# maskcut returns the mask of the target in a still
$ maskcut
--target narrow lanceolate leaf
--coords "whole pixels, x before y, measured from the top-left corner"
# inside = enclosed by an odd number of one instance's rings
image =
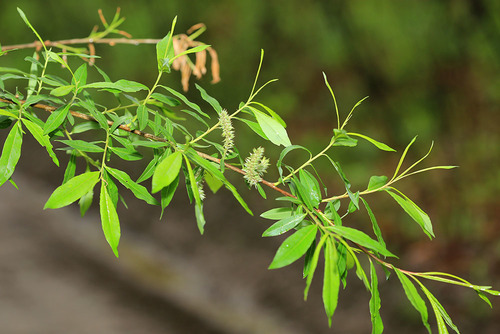
[[[59,127],[66,119],[69,113],[70,105],[68,104],[57,109],[53,112],[51,114],[48,118],[44,126],[44,130],[43,134],[46,135],[48,134]]]
[[[291,145],[291,143],[285,128],[275,119],[261,112],[254,108],[251,108],[255,115],[256,119],[262,130],[269,140],[276,145],[282,145],[286,147]]]
[[[148,111],[146,106],[142,104],[138,106],[137,111],[137,117],[139,124],[139,128],[141,131],[145,129],[148,123]]]
[[[101,184],[100,199],[100,212],[102,227],[104,234],[106,239],[113,251],[117,258],[119,256],[117,248],[119,243],[119,240],[121,235],[119,219],[117,214],[116,209],[104,183]]]
[[[9,133],[5,141],[0,158],[0,186],[4,184],[12,175],[19,160],[21,152],[22,138],[22,132],[20,123],[16,123],[12,128]]]
[[[99,179],[99,172],[95,171],[96,172],[87,172],[74,177],[62,185],[56,188],[46,203],[44,209],[50,208],[51,209],[61,208],[70,204],[77,200],[93,189],[93,188]]]
[[[312,174],[302,168],[299,172],[300,181],[304,186],[307,191],[307,195],[315,208],[317,208],[322,199],[320,186],[318,181]]]
[[[80,151],[84,152],[95,153],[99,153],[104,151],[104,148],[101,147],[95,144],[91,143],[81,140],[60,140],[58,141]]]
[[[415,287],[408,277],[399,270],[395,268],[394,269],[402,285],[406,295],[408,299],[414,308],[421,314],[421,318],[424,325],[431,334],[431,330],[428,321],[428,311],[425,302],[418,293]]]
[[[337,306],[338,302],[338,298],[340,283],[340,279],[337,262],[338,262],[338,256],[334,241],[331,237],[326,240],[325,255],[324,282],[323,283],[323,300],[325,311],[327,315],[330,328],[332,318]]]
[[[392,257],[397,257],[390,252],[379,242],[372,239],[367,235],[363,232],[353,228],[342,226],[333,225],[326,228],[347,239],[352,241],[362,246],[370,249],[377,252],[383,256]]]
[[[97,88],[107,90],[116,90],[124,92],[137,92],[143,90],[148,90],[148,87],[138,82],[121,79],[115,82],[97,82],[85,85],[81,87],[82,89],[91,88]]]
[[[432,224],[429,216],[412,201],[409,198],[400,196],[392,191],[386,190],[391,196],[404,210],[411,218],[417,222],[431,240],[434,236]]]
[[[80,211],[82,217],[83,217],[90,207],[92,203],[93,199],[93,189],[86,194],[81,197],[79,201]]]
[[[50,95],[58,97],[61,97],[66,95],[70,93],[74,90],[75,86],[73,85],[63,85],[65,86],[60,86],[55,88],[50,91]]]
[[[163,188],[167,186],[176,178],[179,173],[182,163],[182,152],[176,151],[167,157],[162,161],[157,166],[153,175],[152,182],[152,193],[155,193],[159,191]]]
[[[162,217],[165,209],[170,203],[174,195],[179,183],[179,176],[177,176],[174,181],[170,183],[167,187],[164,187],[161,191],[161,205],[162,211],[161,209],[160,220]]]
[[[288,265],[294,262],[298,259],[303,256],[312,243],[316,236],[317,230],[317,225],[311,225],[300,229],[285,240],[278,249],[276,254],[272,262],[269,267],[269,269],[275,269],[283,267]]]
[[[188,171],[189,182],[191,189],[193,195],[195,200],[195,215],[198,227],[201,234],[205,233],[204,232],[205,220],[203,213],[203,206],[200,195],[198,185],[196,181],[196,178],[193,171],[190,163],[187,156],[184,156],[185,161]]]
[[[318,262],[320,253],[322,249],[324,244],[328,238],[328,234],[324,234],[321,238],[317,246],[316,247],[312,257],[309,264],[309,269],[307,275],[306,286],[304,292],[304,300],[307,300],[308,294],[312,281]]]
[[[395,152],[396,150],[381,142],[375,140],[367,136],[357,133],[348,133],[349,136],[357,136],[362,138],[368,141],[374,145],[381,150],[388,151],[393,151]]]
[[[156,44],[157,58],[158,68],[159,72],[163,72],[170,73],[170,60],[174,58],[175,52],[174,54],[174,49],[172,41],[172,34],[170,31],[165,37]],[[175,23],[175,19],[173,23],[172,30],[173,30]]]
[[[381,301],[378,288],[378,280],[376,271],[374,265],[370,259],[371,287],[371,298],[369,302],[369,306],[370,310],[372,326],[372,334],[381,334],[384,328],[382,320],[380,313]]]
[[[199,45],[192,48],[186,50],[176,55],[170,62],[171,62],[177,58],[188,54],[200,52],[204,50],[209,47],[210,47],[210,45],[202,44],[204,45]]]
[[[66,183],[67,182],[75,176],[76,168],[76,154],[78,154],[74,151],[72,151],[66,168],[65,171],[62,184]]]
[[[53,151],[53,147],[50,141],[50,139],[48,135],[43,135],[43,130],[39,125],[28,120],[23,118],[22,120],[24,124],[29,131],[37,141],[38,141],[41,146],[45,147],[49,155],[57,166],[59,166],[59,162],[57,158],[57,157]]]
[[[149,193],[145,187],[133,181],[127,173],[123,171],[113,168],[106,166],[106,170],[125,187],[132,191],[135,196],[140,199],[143,200],[149,204],[154,205],[159,205],[158,201]]]
[[[275,236],[280,235],[294,228],[304,219],[307,214],[305,213],[303,214],[299,214],[289,217],[283,219],[277,222],[267,229],[262,235],[264,237]]]
[[[218,114],[220,114],[222,110],[222,108],[217,100],[209,95],[202,87],[197,84],[195,84],[196,88],[200,91],[201,97],[212,106],[217,113]]]
[[[78,92],[80,87],[85,85],[87,80],[87,65],[88,64],[84,63],[74,72],[74,75],[72,79],[72,84],[76,86],[78,88]]]
[[[420,286],[426,295],[432,306],[438,323],[439,334],[448,334],[448,330],[444,322],[458,334],[461,334],[457,327],[453,322],[448,314],[444,308],[441,304],[436,298],[428,289],[423,286]]]
[[[267,219],[274,220],[280,220],[291,216],[293,211],[293,208],[289,207],[281,207],[277,208],[271,209],[261,214],[260,217]]]
[[[378,242],[386,249],[386,245],[384,239],[383,239],[381,231],[376,219],[368,203],[361,196],[361,199],[363,203],[364,204],[369,216],[372,223],[373,230],[375,235],[376,235]]]
[[[414,137],[407,146],[402,154],[402,155],[398,163],[397,167],[393,176],[392,179],[394,179],[397,175],[405,158],[408,151],[411,146],[415,141],[417,137]]]

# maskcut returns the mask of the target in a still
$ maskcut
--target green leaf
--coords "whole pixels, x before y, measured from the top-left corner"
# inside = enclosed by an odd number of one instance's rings
[[[139,128],[141,131],[145,129],[148,123],[149,116],[147,107],[144,105],[142,104],[137,107],[137,116],[139,123]]]
[[[122,79],[115,82],[97,82],[85,85],[80,88],[83,89],[92,88],[107,89],[116,90],[124,92],[137,92],[143,90],[148,90],[148,87],[140,83],[132,81]]]
[[[387,184],[387,180],[388,180],[387,176],[372,176],[370,178],[367,190],[369,191],[378,189],[382,187]]]
[[[277,167],[280,173],[280,178],[282,175],[282,167],[281,169],[282,162],[286,155],[292,151],[297,149],[301,149],[307,151],[309,154],[309,159],[313,158],[312,157],[312,153],[306,148],[302,146],[298,145],[292,145],[284,148],[280,154],[280,156],[276,164]]]
[[[289,217],[280,220],[267,229],[262,235],[264,237],[275,236],[280,235],[296,227],[299,223],[303,221],[307,214],[303,213],[305,214],[299,214]]]
[[[96,122],[92,121],[87,121],[76,124],[73,128],[72,127],[71,134],[77,134],[86,132],[92,130],[96,130],[101,129],[100,125]]]
[[[76,151],[72,151],[67,166],[65,170],[64,176],[62,184],[64,184],[75,176],[76,166],[76,155],[77,155]]]
[[[277,208],[271,209],[261,214],[260,217],[267,219],[274,220],[279,220],[290,217],[292,215],[293,209],[290,207],[281,207]]]
[[[173,28],[174,28],[176,22],[175,18],[172,25],[172,31],[168,33],[165,37],[156,44],[157,57],[158,69],[159,72],[163,72],[170,73],[170,69],[171,59],[173,59],[175,55],[172,39]]]
[[[262,130],[260,126],[257,122],[255,122],[242,118],[236,117],[234,117],[232,118],[243,122],[254,132],[261,137],[267,141],[268,140],[269,140]]]
[[[174,195],[179,183],[179,174],[168,186],[164,187],[161,191],[161,206],[162,210],[161,212],[160,219],[162,218],[164,210],[170,203]]]
[[[100,198],[100,212],[102,227],[105,237],[108,243],[111,247],[116,257],[119,256],[117,248],[119,243],[119,240],[121,235],[119,219],[116,210],[115,206],[112,199],[109,194],[105,184],[102,181],[101,185]]]
[[[202,44],[186,50],[176,55],[170,61],[171,64],[175,59],[184,55],[200,52],[204,50],[209,47],[210,47],[210,45]]]
[[[158,161],[159,157],[155,154],[154,158],[150,161],[146,167],[143,172],[139,177],[136,182],[139,183],[140,183],[152,177],[155,168]]]
[[[87,64],[84,62],[74,73],[74,75],[72,79],[72,84],[77,87],[77,91],[79,92],[81,90],[80,87],[85,85],[87,80]]]
[[[139,199],[143,200],[147,203],[153,205],[159,205],[158,201],[149,193],[145,187],[133,181],[127,173],[123,171],[106,166],[106,170],[125,187],[132,191],[135,196]]]
[[[18,117],[18,116],[14,114],[9,111],[1,109],[0,110],[0,115],[5,115],[3,116],[11,117],[17,119]]]
[[[80,211],[82,217],[83,217],[90,207],[92,203],[93,199],[93,189],[91,189],[91,190],[81,197],[79,201]]]
[[[43,134],[46,135],[48,134],[59,127],[66,119],[69,113],[70,105],[68,104],[58,108],[54,111],[51,114],[48,118],[44,126],[44,130]]]
[[[81,140],[57,140],[60,142],[80,151],[84,152],[97,153],[104,152],[104,148],[101,147],[95,144],[91,143]]]
[[[396,150],[392,149],[392,148],[385,144],[375,140],[367,136],[357,133],[351,133],[353,132],[349,133],[347,135],[360,137],[368,141],[374,145],[378,148],[384,151],[392,151],[396,152]]]
[[[209,95],[202,87],[197,84],[195,84],[196,88],[200,91],[201,95],[202,98],[212,106],[217,113],[218,114],[220,114],[222,110],[222,108],[217,100]]]
[[[389,257],[397,257],[390,252],[379,242],[372,239],[367,235],[363,232],[353,228],[342,226],[333,225],[326,228],[334,232],[339,235],[347,239],[364,247],[368,248],[377,252],[384,256]]]
[[[82,107],[89,111],[92,116],[96,119],[100,126],[102,128],[106,130],[108,129],[108,122],[104,114],[98,111],[90,95],[85,91],[84,90],[83,94],[85,97],[85,99],[81,100],[79,103]]]
[[[303,278],[306,278],[310,271],[312,258],[316,249],[316,240],[313,240],[312,244],[310,246],[306,252],[305,255],[304,259],[303,274]]]
[[[74,90],[75,86],[73,85],[66,85],[64,86],[60,86],[51,90],[50,93],[50,95],[60,97],[64,96],[70,93]]]
[[[204,179],[206,183],[209,187],[213,194],[214,193],[215,194],[224,184],[222,181],[212,176],[213,175],[209,173],[205,173],[204,175]]]
[[[324,283],[323,281],[323,294],[322,292],[324,306],[328,319],[330,328],[332,318],[337,306],[338,302],[338,298],[340,283],[340,278],[337,264],[338,260],[338,256],[336,247],[332,238],[328,238],[326,241],[326,245],[324,254],[325,256]]]
[[[372,261],[370,259],[370,265],[371,287],[371,298],[369,302],[369,307],[371,316],[372,328],[372,334],[382,334],[384,327],[380,313],[381,301],[378,288],[378,280],[376,271]]]
[[[129,161],[135,161],[140,160],[143,158],[141,154],[137,151],[128,149],[129,148],[115,147],[109,147],[110,151],[112,152],[118,156],[122,159]]]
[[[188,170],[189,182],[195,201],[195,215],[200,234],[204,234],[205,219],[203,213],[203,206],[200,195],[198,185],[196,181],[196,178],[193,171],[190,163],[187,156],[184,156],[185,162]]]
[[[27,18],[24,12],[18,7],[17,6],[17,10],[19,14],[27,26],[31,28],[31,29],[35,34],[41,43],[45,50],[46,50],[46,48],[44,42],[38,33],[31,24]]]
[[[286,147],[291,145],[291,143],[287,133],[285,129],[278,121],[271,117],[254,108],[250,107],[254,113],[257,121],[261,128],[264,133],[273,144],[278,145],[282,145]]]
[[[316,236],[317,230],[317,225],[309,225],[297,231],[286,239],[281,245],[278,249],[274,258],[272,262],[269,267],[269,269],[274,269],[283,267],[288,265],[294,262],[298,259],[303,256],[312,243]]]
[[[20,123],[15,123],[8,135],[5,141],[0,158],[0,186],[10,179],[19,160],[21,154],[22,138],[22,131]]]
[[[32,57],[33,61],[30,67],[30,73],[27,92],[27,100],[30,98],[35,91],[36,86],[38,81],[38,66],[41,65],[40,63],[33,58]],[[36,57],[37,52],[34,52],[33,57]],[[0,49],[1,51],[1,46]]]
[[[207,115],[209,114],[204,113],[198,105],[194,103],[189,101],[184,95],[176,91],[169,87],[164,86],[160,86],[163,88],[167,90],[172,94],[178,98],[188,106],[196,111],[200,114],[207,118],[211,118]]]
[[[408,215],[420,225],[422,229],[427,235],[431,240],[434,236],[433,229],[431,221],[428,215],[415,204],[415,203],[405,196],[403,197],[387,189],[385,190],[404,210]]]
[[[153,175],[152,182],[152,193],[155,193],[159,191],[163,188],[167,186],[176,178],[179,173],[182,163],[182,154],[179,150],[171,154],[158,164]]]
[[[398,163],[397,167],[393,176],[391,180],[395,178],[397,175],[405,158],[408,151],[411,146],[415,141],[417,137],[415,136],[410,142],[405,149]]]
[[[23,123],[36,140],[38,141],[41,146],[45,147],[49,155],[52,159],[56,166],[59,166],[59,162],[52,148],[53,148],[52,144],[51,144],[49,136],[43,134],[43,130],[39,125],[28,120],[24,118],[22,120]]]
[[[268,112],[270,116],[279,122],[282,126],[286,128],[286,124],[282,118],[275,112],[271,109],[263,104],[258,102],[252,101],[252,103],[258,105]]]
[[[328,237],[328,234],[324,234],[321,238],[317,246],[316,247],[312,257],[309,264],[309,269],[307,275],[306,286],[304,292],[304,301],[306,301],[307,300],[308,294],[317,265],[319,259],[319,255],[323,246],[326,241]]]
[[[357,140],[352,138],[348,136],[346,132],[343,130],[334,129],[333,132],[334,132],[334,136],[332,139],[333,143],[332,146],[336,146],[353,147],[357,146]]]
[[[163,103],[169,106],[174,107],[179,106],[180,104],[180,103],[177,99],[171,98],[173,97],[167,96],[156,92],[151,95],[151,98]]]
[[[55,190],[50,197],[43,208],[45,209],[49,208],[52,209],[60,208],[69,205],[83,196],[91,190],[99,180],[100,173],[97,171],[93,172],[86,172],[74,177],[68,181],[57,188]]]
[[[443,321],[444,320],[448,326],[454,330],[457,334],[461,334],[457,327],[453,322],[448,314],[444,308],[441,304],[436,298],[428,289],[423,286],[420,286],[426,295],[430,302],[433,308],[438,323],[439,333],[448,333],[446,326]]]
[[[131,142],[132,146],[139,146],[153,148],[155,148],[166,147],[170,145],[166,142],[147,141],[143,140],[139,140]]]
[[[302,168],[299,172],[299,178],[305,192],[303,195],[308,197],[313,207],[316,208],[318,207],[322,199],[320,186],[316,178],[312,174]]]
[[[376,236],[379,243],[385,248],[386,246],[385,242],[383,239],[380,228],[374,215],[370,207],[366,201],[361,196],[361,199],[367,211],[371,221],[374,233]]]
[[[428,311],[425,302],[418,293],[415,287],[411,281],[401,271],[394,267],[394,271],[395,271],[402,285],[406,295],[408,299],[415,309],[421,314],[421,318],[424,325],[427,329],[429,333],[431,333],[431,329],[428,322]]]

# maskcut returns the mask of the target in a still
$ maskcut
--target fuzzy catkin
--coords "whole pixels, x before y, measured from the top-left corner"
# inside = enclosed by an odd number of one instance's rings
[[[224,153],[230,152],[234,145],[234,129],[230,118],[228,114],[226,109],[223,109],[220,114],[219,117],[220,126],[222,130],[223,143]]]
[[[269,165],[269,159],[264,156],[264,148],[260,147],[258,148],[254,148],[252,153],[245,160],[243,170],[245,173],[244,177],[251,186],[256,186],[258,182],[262,181],[262,176],[266,171]]]

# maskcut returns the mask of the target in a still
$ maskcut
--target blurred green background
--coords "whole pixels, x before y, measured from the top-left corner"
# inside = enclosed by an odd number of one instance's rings
[[[386,196],[378,195],[370,199],[391,250],[400,251],[402,266],[411,270],[442,270],[464,276],[479,284],[491,284],[500,288],[500,204],[498,198],[500,187],[500,115],[500,2],[495,0],[415,1],[311,1],[303,0],[273,1],[242,0],[238,1],[87,1],[74,2],[26,1],[4,2],[0,16],[0,43],[7,45],[34,41],[34,36],[16,13],[19,6],[45,39],[55,40],[88,36],[94,24],[99,24],[97,13],[99,7],[110,20],[118,5],[127,19],[121,28],[138,38],[161,38],[168,32],[173,16],[178,16],[177,32],[184,32],[192,25],[203,21],[208,29],[199,39],[210,44],[218,51],[222,82],[211,86],[209,75],[198,82],[226,108],[233,109],[249,95],[262,48],[266,52],[260,81],[276,78],[280,79],[261,93],[260,100],[278,112],[286,121],[292,143],[306,146],[316,153],[327,144],[336,123],[332,101],[323,80],[322,71],[326,73],[336,94],[341,114],[344,118],[355,103],[365,96],[370,96],[357,110],[347,129],[366,134],[395,148],[400,153],[377,152],[370,144],[361,143],[356,150],[340,150],[336,153],[356,189],[364,186],[371,175],[391,175],[406,144],[417,134],[418,139],[408,157],[409,161],[419,159],[434,140],[434,150],[424,165],[457,165],[461,167],[450,171],[436,171],[406,179],[398,187],[423,208],[433,219],[437,239],[431,243]],[[115,80],[125,78],[151,85],[157,76],[154,46],[117,46],[97,45],[97,52],[102,58],[95,62]],[[450,296],[456,290],[447,288],[438,294],[453,305],[456,323],[466,332],[481,322],[487,332],[495,333],[498,328],[500,302],[492,312],[478,302],[473,294]],[[19,51],[0,58],[0,66],[29,66],[21,60],[33,51]],[[237,141],[243,151],[255,145],[256,138],[242,128]],[[335,173],[319,162],[318,167],[326,182],[335,187]],[[173,73],[165,82],[180,91],[180,73]],[[187,94],[193,101],[199,101],[198,91],[191,89]],[[391,320],[386,319],[387,332],[391,333]],[[269,154],[276,158],[279,150]],[[367,223],[360,220],[357,226]]]

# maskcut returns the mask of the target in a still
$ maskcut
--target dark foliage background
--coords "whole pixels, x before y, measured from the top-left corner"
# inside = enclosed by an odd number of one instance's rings
[[[161,38],[168,32],[172,18],[178,16],[177,32],[184,32],[193,24],[204,22],[208,28],[201,39],[218,50],[222,81],[212,87],[207,76],[200,83],[228,109],[236,107],[249,93],[262,47],[265,51],[262,79],[280,78],[261,94],[261,99],[284,117],[293,143],[303,145],[317,152],[328,142],[335,122],[335,113],[321,73],[327,73],[344,117],[359,99],[370,96],[359,108],[350,123],[350,129],[377,138],[401,152],[414,135],[420,135],[409,157],[415,159],[424,154],[434,139],[434,153],[425,161],[429,165],[460,165],[453,171],[436,171],[406,179],[399,187],[428,212],[434,223],[437,239],[431,242],[384,196],[374,196],[372,205],[385,234],[390,249],[401,253],[401,266],[415,270],[441,270],[464,276],[475,282],[500,287],[500,230],[498,193],[500,189],[499,105],[500,99],[500,3],[494,0],[414,1],[249,1],[72,1],[26,1],[4,2],[0,16],[0,43],[7,45],[33,41],[34,36],[17,14],[16,7],[21,7],[44,39],[54,40],[88,36],[93,25],[98,23],[97,9],[101,8],[110,19],[118,5],[127,19],[122,28],[137,38]],[[229,253],[238,247],[257,253],[255,263],[247,259],[250,272],[263,271],[280,241],[259,240],[265,225],[256,225],[259,219],[245,217],[242,210],[231,209],[231,216],[222,220],[219,214],[234,204],[229,200],[208,199],[214,207],[208,221],[206,238],[178,237],[165,251],[184,253],[184,249],[203,242],[224,245]],[[151,85],[156,75],[154,46],[99,46],[97,64],[115,80],[125,78]],[[458,326],[466,333],[479,326],[492,333],[499,329],[500,302],[492,312],[473,293],[435,285]],[[397,154],[379,153],[363,142],[355,151],[340,150],[337,154],[355,187],[362,187],[371,175],[391,174],[399,158]],[[408,315],[396,310],[410,307],[404,299],[387,288],[387,296],[382,295],[383,314],[388,334],[397,327],[422,333],[417,313]],[[160,224],[148,208],[132,206],[129,212],[123,211],[122,223],[131,234],[162,243],[157,233]],[[49,160],[33,147],[37,165],[26,162],[34,159],[27,150],[21,159],[20,170],[32,176],[54,178],[46,187],[53,189],[63,173],[63,169],[54,171]],[[326,320],[321,318],[321,303],[318,296],[292,312],[303,313],[303,326],[326,332]],[[343,297],[347,310],[369,321],[367,310],[368,296],[359,284],[353,282],[351,293],[356,303],[350,303]],[[23,50],[0,58],[0,66],[30,66],[21,60],[33,50]],[[298,276],[293,284],[276,287],[300,302],[302,285]],[[243,151],[255,145],[255,139],[242,128],[237,141]],[[284,279],[300,275],[299,266],[287,271],[266,273],[263,282],[275,275]],[[180,200],[169,225],[175,224],[175,216],[193,226]],[[255,212],[262,212],[271,206],[246,191]],[[233,273],[233,280],[215,276],[218,286],[237,285],[239,273]],[[267,303],[264,297],[264,304],[273,309],[286,309],[287,298]],[[168,84],[180,90],[180,74],[168,75]],[[327,180],[331,170],[319,163],[320,174],[335,188],[335,179]],[[232,265],[242,261],[226,259],[226,273],[239,270]],[[199,98],[192,88],[187,95],[196,102]],[[361,227],[367,221],[360,220],[352,223]],[[197,233],[194,228],[184,233]]]

